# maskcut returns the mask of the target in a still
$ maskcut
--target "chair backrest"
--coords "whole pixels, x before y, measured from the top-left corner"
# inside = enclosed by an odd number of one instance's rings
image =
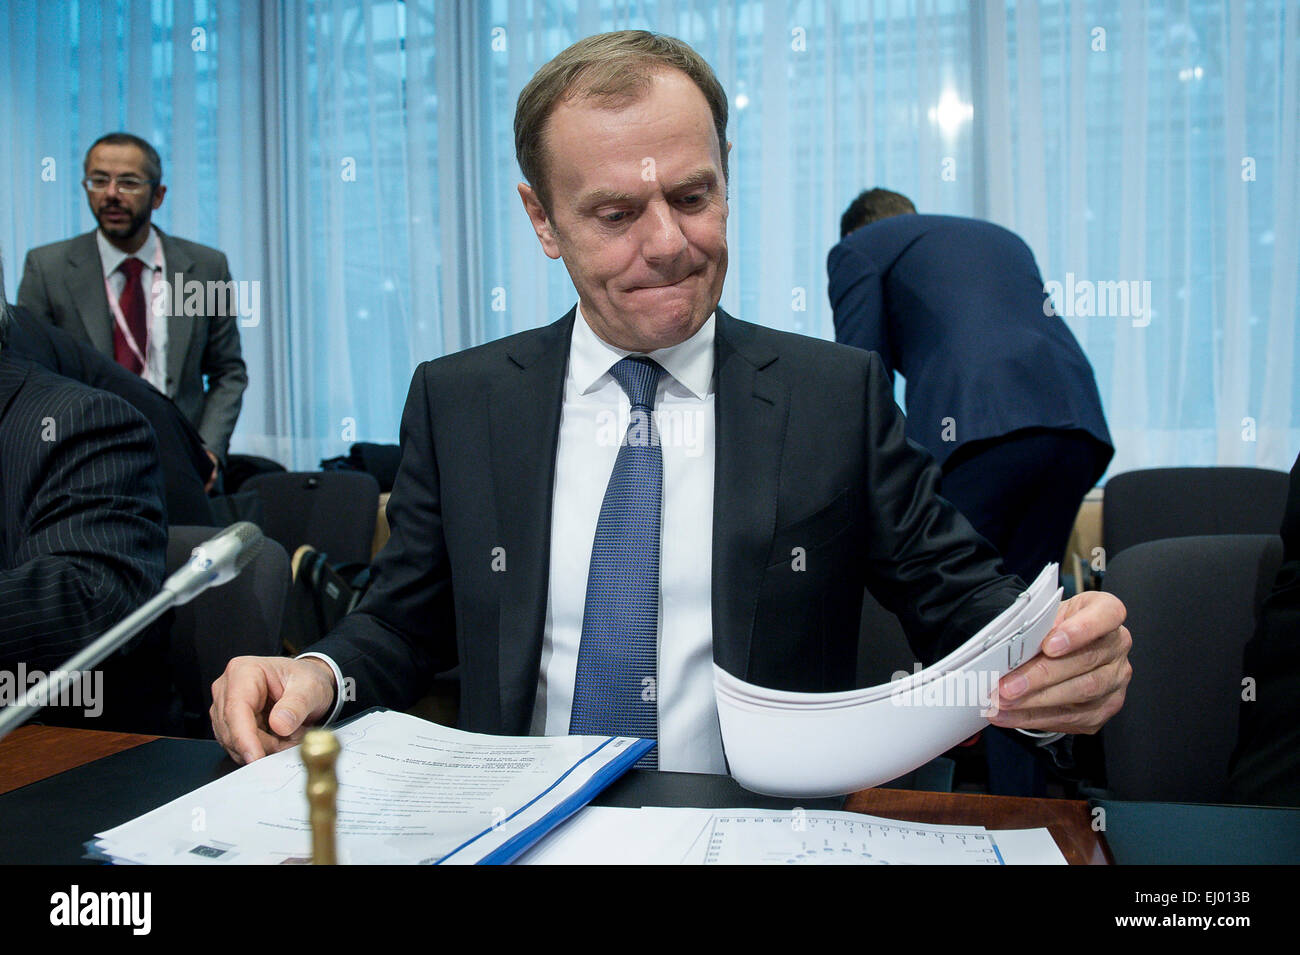
[[[1127,605],[1126,625],[1134,637],[1130,657],[1134,671],[1123,708],[1101,730],[1109,790],[1120,800],[1215,802],[1224,799],[1229,760],[1237,740],[1243,676],[1243,649],[1254,631],[1258,612],[1272,585],[1282,559],[1282,539],[1276,535],[1216,535],[1159,540],[1133,545],[1110,560],[1103,586]]]
[[[211,686],[233,657],[244,655],[279,655],[282,616],[290,582],[289,558],[281,546],[268,538],[254,560],[233,581],[207,591],[173,611],[168,665],[174,682],[181,695],[186,732],[189,736],[211,736],[208,714],[212,701]],[[172,526],[169,531],[165,570],[169,576],[186,562],[194,548],[217,533],[216,527]]]
[[[224,493],[235,494],[240,490],[244,482],[257,475],[268,473],[283,473],[287,471],[286,467],[278,462],[260,456],[232,453],[227,456],[223,472]]]
[[[257,493],[264,505],[263,531],[291,554],[305,544],[325,553],[332,562],[369,564],[375,531],[380,490],[377,480],[365,472],[325,471],[320,472],[292,472],[259,475],[246,481],[241,489]]]
[[[1232,534],[1277,534],[1281,525],[1290,481],[1287,472],[1247,467],[1186,467],[1145,469],[1114,475],[1105,485],[1103,514],[1103,544],[1108,562],[1128,547],[1146,541],[1190,536]]]

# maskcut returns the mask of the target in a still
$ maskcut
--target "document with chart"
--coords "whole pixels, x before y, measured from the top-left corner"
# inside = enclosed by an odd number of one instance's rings
[[[376,710],[335,730],[342,749],[338,759],[337,844],[341,864],[459,864],[508,862],[587,803],[653,745],[650,741],[615,736],[501,737],[467,733],[397,712]],[[295,864],[309,861],[311,844],[305,770],[297,747],[257,761],[130,822],[98,835],[93,851],[116,862],[146,864]]]
[[[975,865],[1066,864],[1065,859],[1047,829],[990,831],[982,827],[915,823],[843,811],[791,809],[787,810],[587,807],[516,861],[521,864],[538,864],[851,865],[895,865],[910,864]]]
[[[1011,606],[947,657],[902,679],[868,688],[832,693],[804,693],[774,690],[750,684],[714,665],[715,687],[722,737],[729,770],[740,784],[757,793],[795,797],[840,795],[879,785],[913,770],[988,726],[987,707],[1001,677],[1035,655],[1054,622],[1063,591],[1057,586],[1058,564],[1049,564]]]
[[[798,814],[776,811],[716,812],[698,850],[703,865],[747,864],[815,865],[836,864],[900,864],[1003,865],[993,835],[979,827],[938,826],[896,821],[844,812],[809,812]]]

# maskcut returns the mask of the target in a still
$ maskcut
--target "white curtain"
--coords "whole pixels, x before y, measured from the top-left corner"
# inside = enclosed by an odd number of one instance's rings
[[[164,230],[225,251],[235,279],[259,282],[263,293],[259,324],[241,330],[250,381],[237,436],[245,448],[251,436],[284,435],[285,418],[274,410],[284,391],[283,355],[271,333],[287,313],[267,306],[267,292],[279,282],[271,268],[267,195],[269,182],[261,145],[275,129],[264,122],[263,37],[258,9],[247,4],[176,0],[125,0],[109,3],[16,1],[0,10],[0,177],[8,186],[0,196],[0,240],[10,300],[16,299],[25,254],[30,248],[92,230],[95,226],[80,184],[85,149],[104,132],[127,129],[149,140],[161,153],[168,194],[153,220]]]
[[[975,62],[977,96],[985,98],[992,125],[979,129],[979,99],[974,120],[985,160],[974,212],[1017,230],[1033,247],[1046,280],[1077,289],[1072,306],[1057,295],[1057,306],[1093,362],[1118,451],[1110,472],[1170,464],[1235,464],[1289,469],[1300,447],[1300,392],[1294,386],[1293,361],[1297,343],[1297,180],[1300,176],[1295,139],[1300,118],[1300,6],[1293,2],[1117,2],[978,5],[986,55]],[[1089,309],[1086,296],[1111,282],[1148,296],[1142,313],[1103,314],[1099,300]]]
[[[308,468],[357,440],[393,441],[411,373],[417,362],[554,320],[574,302],[564,266],[543,257],[517,199],[512,127],[515,97],[538,66],[582,35],[629,26],[667,32],[691,42],[713,65],[731,97],[730,268],[722,305],[748,321],[831,338],[824,263],[844,207],[860,190],[877,184],[908,194],[922,211],[987,217],[1025,236],[1065,318],[1093,362],[1118,451],[1110,473],[1154,465],[1247,464],[1288,469],[1300,448],[1300,391],[1294,386],[1300,264],[1296,186],[1300,178],[1300,5],[1291,0],[1006,0],[748,0],[744,2],[568,0],[283,0],[260,3],[147,0],[99,2],[11,3],[0,17],[0,105],[12,128],[0,141],[0,167],[11,184],[0,229],[12,298],[26,249],[93,226],[77,185],[83,149],[101,132],[122,126],[152,139],[163,154],[170,188],[159,225],[228,252],[236,278],[261,281],[263,322],[243,333],[252,381],[233,447]],[[42,179],[44,157],[54,158],[57,178]]]

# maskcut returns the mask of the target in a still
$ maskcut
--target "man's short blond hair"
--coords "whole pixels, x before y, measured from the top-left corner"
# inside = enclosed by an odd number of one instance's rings
[[[667,69],[678,70],[692,80],[704,95],[712,114],[720,152],[723,177],[727,178],[726,128],[728,113],[727,96],[708,63],[686,43],[670,36],[638,30],[598,34],[576,42],[540,68],[519,95],[514,123],[516,155],[524,179],[532,186],[544,208],[550,210],[545,149],[546,124],[558,103],[568,99],[595,99],[616,106],[636,101],[648,93],[653,76]]]

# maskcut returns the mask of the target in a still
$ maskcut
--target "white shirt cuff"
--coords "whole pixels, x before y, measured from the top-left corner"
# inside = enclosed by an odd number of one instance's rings
[[[328,727],[337,717],[341,709],[343,701],[342,689],[343,685],[343,677],[340,669],[332,658],[324,654],[316,652],[305,652],[294,658],[299,660],[309,658],[319,659],[327,663],[333,672],[335,679],[335,703],[327,718],[319,725]]]

